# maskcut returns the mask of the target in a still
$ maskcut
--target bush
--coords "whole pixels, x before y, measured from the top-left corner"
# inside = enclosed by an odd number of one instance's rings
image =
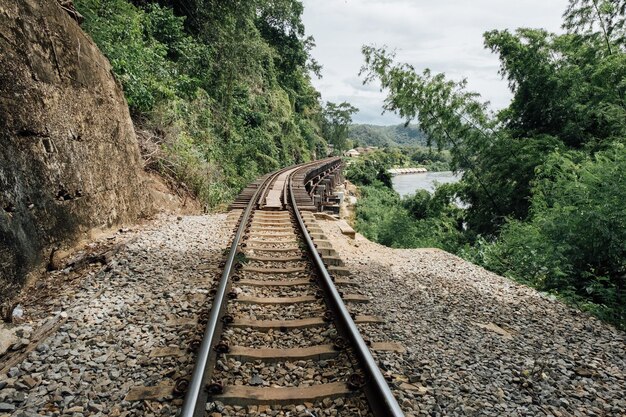
[[[473,249],[466,249],[463,255],[489,269],[540,289],[560,294],[589,310],[622,327],[626,326],[626,208],[623,203],[626,199],[626,148],[618,144],[608,150],[597,153],[595,157],[587,157],[579,152],[553,153],[538,171],[538,178],[533,189],[530,219],[525,223],[511,219],[505,224],[497,241],[490,243],[481,239]]]
[[[357,218],[356,229],[369,239],[390,247],[402,248],[435,247],[450,251],[456,251],[464,242],[459,220],[457,216],[461,210],[450,205],[441,205],[439,195],[431,197],[429,193],[425,191],[403,199],[393,190],[378,182],[371,186],[360,187],[361,197],[357,204],[356,212]]]
[[[122,84],[126,98],[133,113],[149,112],[160,102],[178,97],[192,97],[201,83],[193,74],[197,72],[198,66],[208,59],[208,49],[186,34],[183,27],[184,18],[175,16],[171,9],[162,7],[157,4],[151,4],[144,10],[133,5],[124,0],[76,0],[76,6],[85,17],[84,27],[110,61],[114,72]]]
[[[376,183],[381,183],[388,188],[392,188],[391,176],[388,171],[390,164],[379,158],[375,158],[371,156],[370,156],[356,160],[349,164],[346,173],[346,178],[356,185],[372,185]]]

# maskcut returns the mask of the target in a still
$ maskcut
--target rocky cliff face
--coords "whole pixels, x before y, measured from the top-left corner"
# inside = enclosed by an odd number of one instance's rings
[[[151,197],[144,185],[140,157],[132,123],[122,91],[112,76],[109,63],[79,26],[55,0],[0,0],[0,133],[0,297],[14,293],[23,282],[28,272],[47,261],[53,247],[72,243],[83,231],[132,221],[152,211]]]

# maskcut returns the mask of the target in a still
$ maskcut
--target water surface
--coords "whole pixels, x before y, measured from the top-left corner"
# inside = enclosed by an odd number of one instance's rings
[[[398,192],[402,196],[415,193],[416,190],[423,189],[433,193],[436,184],[452,183],[457,182],[461,179],[462,173],[455,174],[450,171],[444,171],[440,172],[433,172],[410,174],[399,175],[392,177],[392,182],[394,190]]]

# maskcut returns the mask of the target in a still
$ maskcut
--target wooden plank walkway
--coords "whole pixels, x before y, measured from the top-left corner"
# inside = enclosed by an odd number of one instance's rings
[[[273,183],[265,198],[264,204],[261,205],[264,210],[283,210],[283,205],[281,199],[285,185],[289,177],[295,169],[294,169],[283,172],[279,175]]]

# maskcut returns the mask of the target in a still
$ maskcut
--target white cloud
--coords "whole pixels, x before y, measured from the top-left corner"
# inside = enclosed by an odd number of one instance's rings
[[[494,29],[515,29],[519,27],[542,27],[552,31],[560,31],[561,16],[569,0],[386,0],[304,0],[304,21],[308,34],[315,36],[317,46],[312,53],[324,67],[322,80],[314,80],[314,84],[321,92],[324,100],[337,102],[348,101],[362,110],[353,118],[360,123],[388,124],[401,123],[400,119],[392,114],[380,115],[385,95],[374,86],[363,86],[358,74],[363,61],[361,47],[368,44],[385,45],[396,50],[399,61],[411,63],[419,70],[427,67],[456,79],[467,78],[469,88],[480,93],[484,100],[491,102],[494,108],[504,108],[511,98],[506,82],[498,76],[499,62],[497,57],[483,48],[483,32]]]

